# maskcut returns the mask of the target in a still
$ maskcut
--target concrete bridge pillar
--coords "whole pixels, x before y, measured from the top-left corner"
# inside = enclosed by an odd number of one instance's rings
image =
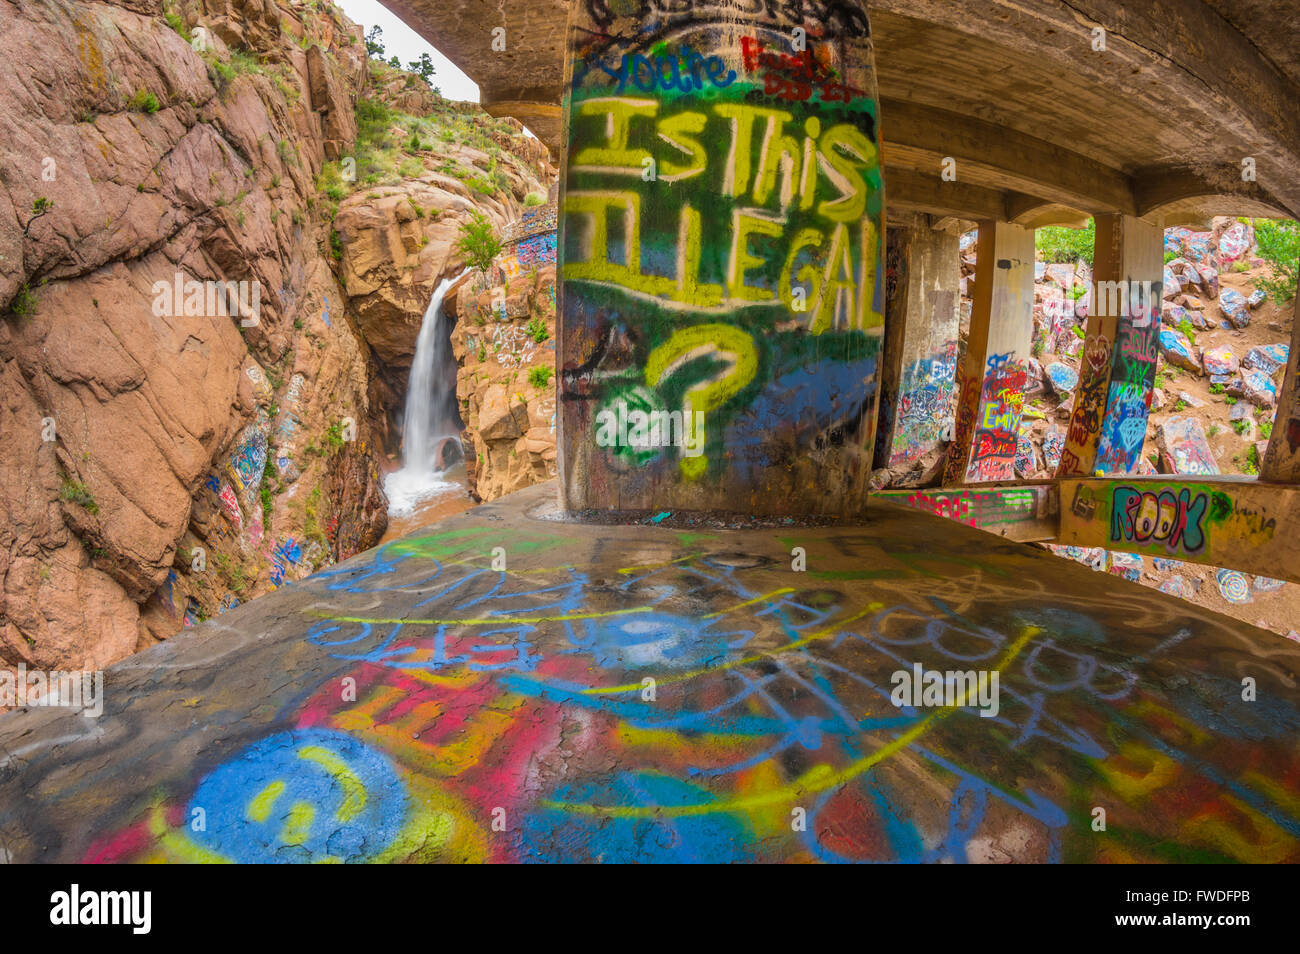
[[[1286,374],[1275,414],[1273,430],[1260,472],[1260,480],[1282,483],[1300,484],[1300,288],[1295,298],[1296,314]]]
[[[1155,380],[1160,323],[1163,264],[1163,231],[1160,225],[1119,213],[1095,216],[1094,283],[1075,404],[1057,476],[1087,476],[1097,472],[1122,473],[1134,471],[1141,457]]]
[[[560,226],[559,417],[560,479],[567,508],[724,510],[760,513],[852,513],[864,504],[874,439],[883,319],[882,189],[876,84],[865,6],[860,0],[818,5],[824,19],[742,11],[729,3],[695,2],[684,11],[638,1],[614,5],[570,5]]]
[[[1023,403],[1025,377],[1024,362],[1031,355],[1035,250],[1033,230],[1004,222],[982,221],[979,225],[970,332],[966,354],[960,366],[955,434],[945,466],[944,484],[954,484],[1015,479],[1014,463]]]
[[[918,215],[901,228],[889,228],[890,252],[887,266],[897,269],[887,309],[881,376],[881,408],[878,467],[906,467],[952,437],[947,431],[953,419],[960,315],[960,235],[931,228],[928,216]]]

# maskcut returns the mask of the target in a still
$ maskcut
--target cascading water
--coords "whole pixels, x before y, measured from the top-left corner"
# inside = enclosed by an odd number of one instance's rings
[[[449,349],[449,330],[442,305],[446,294],[463,273],[455,278],[444,279],[436,289],[424,314],[409,378],[403,426],[403,468],[388,475],[385,484],[391,515],[408,514],[423,501],[460,485],[444,476],[449,469],[462,461],[463,453],[459,439],[460,423],[456,405],[456,366]]]

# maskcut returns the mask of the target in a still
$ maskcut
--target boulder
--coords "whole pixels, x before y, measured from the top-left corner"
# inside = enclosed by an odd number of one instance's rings
[[[1074,391],[1078,384],[1079,379],[1078,372],[1072,367],[1062,362],[1050,362],[1044,370],[1046,380],[1050,387],[1058,396],[1063,397]]]
[[[1161,354],[1167,362],[1196,374],[1202,373],[1201,363],[1191,342],[1181,332],[1163,327],[1160,332],[1159,348]]]
[[[1226,268],[1238,261],[1247,259],[1254,245],[1254,231],[1252,227],[1246,224],[1238,222],[1229,227],[1219,238],[1217,252],[1218,268]]]
[[[1158,427],[1157,444],[1166,472],[1180,474],[1211,475],[1221,473],[1200,423],[1195,417],[1171,417]]]
[[[1277,389],[1276,385],[1270,376],[1261,371],[1255,370],[1247,370],[1242,373],[1243,389],[1243,394],[1246,399],[1259,407],[1270,408],[1277,403]]]
[[[1251,349],[1241,363],[1243,367],[1261,371],[1271,376],[1276,374],[1278,370],[1286,366],[1289,358],[1289,345],[1285,343],[1257,346]]]
[[[1240,361],[1230,345],[1224,345],[1205,349],[1202,355],[1202,364],[1205,371],[1211,375],[1219,375],[1232,374],[1240,368]]]
[[[1245,297],[1235,290],[1225,288],[1219,299],[1219,306],[1224,315],[1235,328],[1244,328],[1249,325],[1251,316]]]

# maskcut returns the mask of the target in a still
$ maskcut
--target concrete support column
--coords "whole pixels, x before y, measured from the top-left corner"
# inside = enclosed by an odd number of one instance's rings
[[[864,504],[874,442],[883,318],[883,196],[876,82],[864,2],[847,0],[796,17],[787,5],[611,5],[597,24],[591,3],[570,5],[560,226],[559,471],[567,508],[719,510],[793,514],[857,512]]]
[[[1265,481],[1300,484],[1300,288],[1295,300],[1297,314],[1290,346],[1289,360],[1283,387],[1280,393],[1272,433],[1260,473],[1260,479]]]
[[[1092,304],[1087,323],[1075,404],[1057,477],[1133,472],[1141,457],[1156,374],[1163,274],[1163,230],[1159,225],[1121,214],[1096,215]]]
[[[1033,230],[1003,222],[984,221],[979,224],[973,306],[967,350],[960,367],[955,436],[945,465],[944,484],[1015,479],[1014,462],[1022,410],[1025,373],[1023,363],[1031,353],[1035,249]]]
[[[881,392],[883,400],[892,402],[888,410],[882,407],[880,450],[876,463],[879,467],[906,467],[952,436],[946,433],[952,421],[960,319],[960,237],[955,233],[931,229],[928,216],[918,216],[905,227],[890,230],[891,242],[897,232],[899,270],[896,290],[889,302],[886,323]]]

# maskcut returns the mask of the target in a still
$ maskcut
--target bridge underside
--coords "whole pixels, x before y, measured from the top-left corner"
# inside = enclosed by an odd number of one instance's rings
[[[1115,0],[1048,0],[1031,4],[1011,0],[882,0],[868,4],[879,88],[888,203],[891,216],[908,210],[972,220],[1000,219],[1022,225],[1077,224],[1088,214],[1109,213],[1162,218],[1166,226],[1206,221],[1211,214],[1300,216],[1300,55],[1300,28],[1285,7],[1262,0],[1158,0],[1137,7]],[[479,85],[488,111],[521,119],[560,156],[563,67],[569,0],[387,0],[385,5],[451,58]],[[944,158],[956,160],[956,182],[940,178]],[[505,50],[493,49],[494,27],[504,27]],[[1253,159],[1254,181],[1242,178],[1245,159]],[[589,1],[592,10],[630,7]],[[629,8],[654,9],[657,4],[637,2]]]
[[[864,526],[727,530],[581,525],[547,518],[557,489],[551,483],[520,492],[275,592],[110,669],[102,718],[40,707],[0,720],[0,838],[10,861],[243,860],[842,860],[1021,861],[1300,860],[1300,723],[1295,686],[1300,646],[1154,591],[926,514],[880,508]],[[926,673],[981,671],[998,679],[998,703],[940,692],[896,706],[890,696],[916,670]],[[1257,701],[1243,701],[1243,678],[1255,679]]]

